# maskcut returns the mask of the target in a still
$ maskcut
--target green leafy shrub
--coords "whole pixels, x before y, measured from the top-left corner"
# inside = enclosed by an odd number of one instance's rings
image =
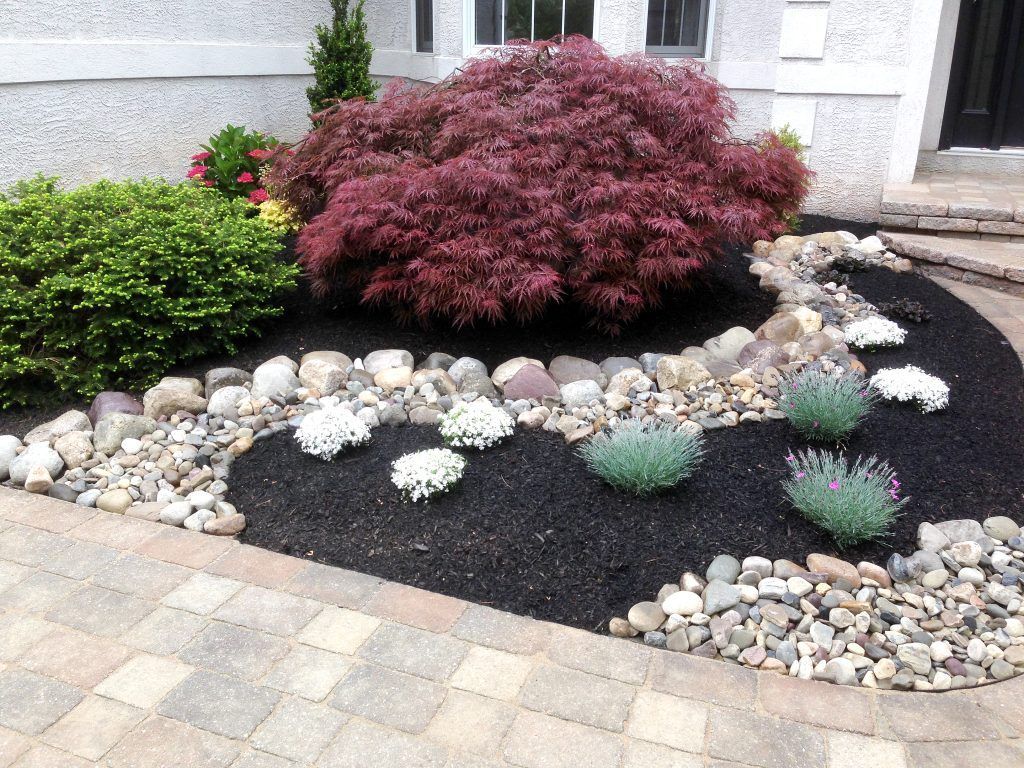
[[[885,536],[899,511],[908,499],[900,497],[901,487],[890,465],[873,457],[866,459],[860,457],[851,467],[842,455],[834,456],[830,452],[810,450],[805,453],[786,456],[793,475],[783,482],[784,491],[792,504],[807,519],[826,530],[841,549]]]
[[[247,131],[244,126],[229,125],[209,139],[209,144],[201,145],[203,151],[191,157],[191,167],[185,176],[198,184],[213,188],[230,197],[245,197],[256,206],[269,199],[269,195],[263,184],[263,174],[272,163],[280,143],[275,137],[256,131]]]
[[[780,385],[780,398],[782,409],[791,425],[807,440],[838,442],[847,437],[865,418],[878,398],[878,394],[869,388],[859,375],[849,373],[841,376],[814,370],[805,370],[786,378]]]
[[[148,385],[174,363],[215,351],[234,351],[233,341],[253,331],[258,323],[281,313],[274,296],[295,284],[296,267],[274,260],[282,246],[271,230],[252,215],[248,203],[188,184],[170,185],[159,181],[100,182],[68,191],[61,190],[54,179],[37,178],[15,184],[7,194],[0,194],[0,407],[29,402],[57,389],[90,395],[107,388],[134,388]]]
[[[806,149],[802,143],[798,134],[793,127],[786,123],[780,128],[770,132],[777,139],[779,144],[792,150],[795,152],[800,162],[806,165],[807,160]],[[789,232],[794,232],[800,228],[800,218],[794,213],[789,213],[784,216],[783,220]]]
[[[642,496],[671,488],[691,475],[703,457],[702,437],[662,422],[646,425],[636,420],[624,420],[615,427],[594,437],[578,451],[590,469],[615,488]]]
[[[316,43],[310,45],[308,61],[313,68],[315,81],[306,91],[312,112],[317,113],[329,107],[335,101],[361,97],[372,101],[377,88],[369,73],[373,47],[368,40],[362,0],[358,0],[349,13],[349,0],[331,0],[332,20],[329,25],[317,25],[315,29]]]

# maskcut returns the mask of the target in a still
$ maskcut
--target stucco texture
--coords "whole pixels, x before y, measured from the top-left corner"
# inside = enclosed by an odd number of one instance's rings
[[[783,10],[786,4],[783,0],[717,0],[716,5],[714,36],[711,59],[715,61],[777,62]]]
[[[305,92],[309,77],[285,77],[83,81],[0,86],[0,155],[9,160],[0,166],[0,188],[37,172],[59,176],[70,185],[105,178],[156,176],[178,181],[185,175],[191,155],[199,151],[199,146],[228,122],[271,133],[286,141],[300,140],[308,126]]]
[[[908,47],[911,43],[910,29],[914,0],[890,0],[867,3],[862,0],[834,0],[829,5],[829,21],[826,37],[825,60],[838,63],[861,63],[875,65],[902,65],[906,62]]]

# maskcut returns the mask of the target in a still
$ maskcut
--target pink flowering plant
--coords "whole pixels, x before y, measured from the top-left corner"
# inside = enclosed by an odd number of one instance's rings
[[[290,153],[272,136],[256,131],[247,131],[244,126],[229,125],[210,139],[208,145],[202,145],[202,151],[192,156],[187,178],[200,185],[214,188],[230,197],[245,197],[256,206],[270,198],[262,179],[265,172],[281,152]]]
[[[879,397],[878,393],[869,386],[860,375],[853,373],[841,375],[815,370],[805,370],[789,376],[780,383],[779,398],[781,409],[794,429],[806,440],[825,442],[840,443],[864,420]]]
[[[783,483],[783,488],[791,503],[807,519],[826,530],[841,550],[867,540],[883,538],[909,497],[904,497],[900,481],[888,463],[873,456],[869,458],[860,457],[851,465],[843,455],[811,449],[805,452],[790,453],[786,458],[791,474]]]

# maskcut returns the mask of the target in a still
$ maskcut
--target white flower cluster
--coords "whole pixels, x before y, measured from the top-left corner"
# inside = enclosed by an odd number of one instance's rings
[[[481,397],[471,402],[460,402],[439,418],[439,430],[446,444],[456,448],[476,448],[480,450],[492,447],[513,434],[514,420],[506,411],[493,405],[485,398]]]
[[[448,449],[430,449],[404,455],[393,462],[392,482],[397,486],[407,500],[414,501],[424,500],[451,490],[461,479],[467,462],[465,458]]]
[[[907,332],[893,321],[877,316],[872,316],[865,319],[852,322],[843,328],[846,342],[851,346],[861,348],[900,346],[905,340]]]
[[[368,442],[371,436],[369,427],[350,411],[337,405],[331,405],[320,410],[308,413],[303,419],[294,436],[303,451],[328,461],[332,460],[336,455],[346,448]]]
[[[914,366],[909,365],[902,368],[888,368],[879,370],[870,380],[870,386],[879,391],[885,399],[895,399],[902,402],[913,401],[918,402],[923,412],[927,413],[946,408],[949,400],[949,387],[940,379]]]

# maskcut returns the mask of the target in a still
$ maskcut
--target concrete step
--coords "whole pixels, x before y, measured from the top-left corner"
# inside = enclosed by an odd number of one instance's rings
[[[1024,297],[1024,242],[1002,242],[901,232],[879,231],[879,237],[888,249],[912,260],[917,271],[930,275],[997,290],[1015,296]]]
[[[954,233],[984,240],[1024,241],[1024,176],[999,177],[978,175],[933,173],[920,175],[910,184],[891,183],[884,186],[881,206],[880,225],[890,230]]]

